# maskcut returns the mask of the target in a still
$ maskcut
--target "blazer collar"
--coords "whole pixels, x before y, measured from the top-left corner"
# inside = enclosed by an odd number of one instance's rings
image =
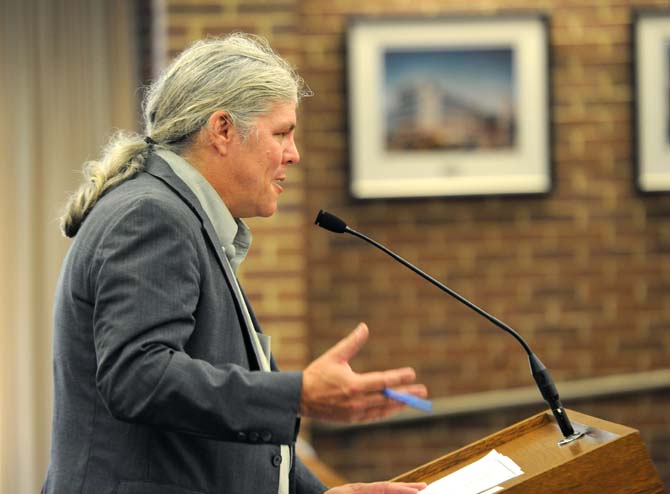
[[[243,299],[242,290],[235,290],[235,276],[228,260],[224,258],[218,237],[213,225],[193,192],[173,171],[167,162],[160,157],[153,153],[147,158],[144,171],[161,180],[183,200],[198,217],[202,223],[206,238],[210,243],[219,264],[224,273],[229,289],[234,296],[239,320],[246,329],[243,333],[248,347],[252,349],[257,368],[261,369],[260,359],[255,346],[251,340],[251,332],[256,330],[248,326],[243,307],[245,303]]]

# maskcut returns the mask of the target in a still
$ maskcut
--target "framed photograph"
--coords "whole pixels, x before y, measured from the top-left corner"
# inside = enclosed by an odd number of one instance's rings
[[[409,19],[403,18],[360,18],[352,20],[347,30],[347,51],[351,158],[350,189],[353,196],[361,199],[433,196],[457,196],[547,193],[552,185],[550,138],[547,20],[542,16],[510,16]]]
[[[651,11],[637,10],[634,15],[633,28],[635,71],[635,96],[634,100],[636,119],[635,139],[636,143],[636,165],[637,187],[644,192],[653,192],[670,191],[670,10],[660,11]]]

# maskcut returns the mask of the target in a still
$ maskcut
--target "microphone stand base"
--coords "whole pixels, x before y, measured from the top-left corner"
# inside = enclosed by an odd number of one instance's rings
[[[579,439],[585,435],[585,432],[579,431],[578,431],[558,441],[558,446],[561,447],[569,444]]]

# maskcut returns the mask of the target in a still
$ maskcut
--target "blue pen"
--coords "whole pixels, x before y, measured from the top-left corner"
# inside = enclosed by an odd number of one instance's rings
[[[432,412],[432,402],[427,400],[422,399],[412,395],[398,392],[388,388],[385,388],[382,392],[385,396],[391,399],[405,404],[412,407],[416,408],[425,412]]]

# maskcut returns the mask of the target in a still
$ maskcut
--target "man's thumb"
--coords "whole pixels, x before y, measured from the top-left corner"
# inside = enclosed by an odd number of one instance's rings
[[[332,357],[342,361],[348,361],[354,357],[365,343],[369,335],[369,329],[365,323],[360,323],[351,333],[341,340],[328,351],[327,354]]]

